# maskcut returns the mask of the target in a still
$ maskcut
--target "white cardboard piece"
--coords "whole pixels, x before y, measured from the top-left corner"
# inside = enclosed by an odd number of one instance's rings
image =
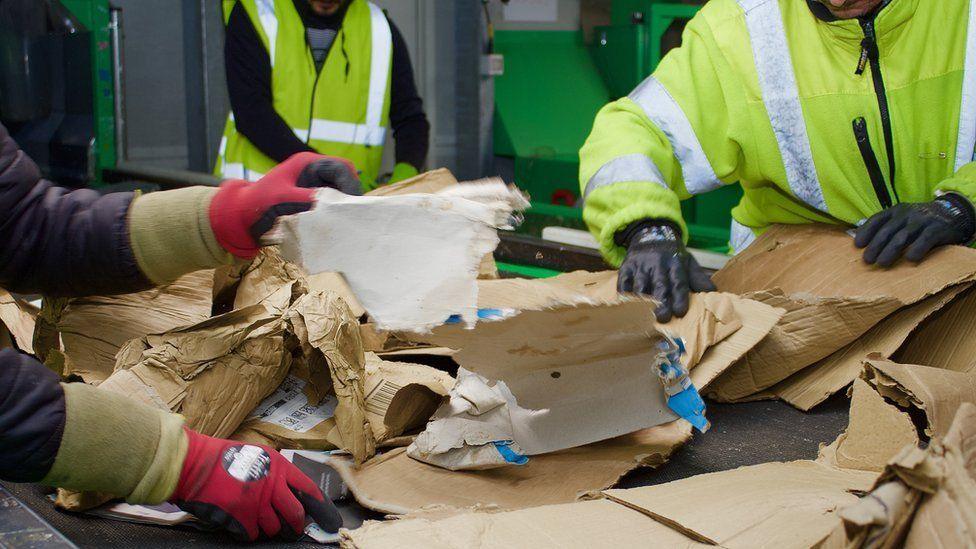
[[[477,311],[477,280],[480,263],[499,243],[496,229],[509,227],[512,214],[529,206],[525,197],[499,180],[452,186],[437,193],[393,196],[348,196],[332,189],[320,189],[314,210],[284,219],[281,223],[282,251],[285,258],[304,267],[311,274],[337,272],[343,275],[358,299],[380,329],[425,332],[443,323],[453,315],[459,315],[467,325],[474,324]]]

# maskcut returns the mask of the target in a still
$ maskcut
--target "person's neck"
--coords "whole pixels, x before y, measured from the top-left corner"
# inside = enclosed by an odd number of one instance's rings
[[[292,0],[304,24],[308,28],[337,28],[341,26],[343,20],[348,7],[348,3],[344,4],[337,12],[331,15],[319,15],[312,9],[307,0]]]

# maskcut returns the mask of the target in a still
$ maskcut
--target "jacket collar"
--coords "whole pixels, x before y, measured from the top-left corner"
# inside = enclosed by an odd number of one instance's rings
[[[873,15],[875,22],[875,32],[880,42],[890,38],[900,30],[914,16],[918,6],[919,0],[886,0],[882,5]],[[864,37],[861,22],[857,19],[840,20],[833,16],[828,9],[816,0],[805,0],[810,10],[824,29],[835,39],[846,42],[853,41],[859,44]]]

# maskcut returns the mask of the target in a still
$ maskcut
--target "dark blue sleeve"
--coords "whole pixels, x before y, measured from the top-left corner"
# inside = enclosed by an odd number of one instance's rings
[[[66,418],[65,397],[58,376],[31,357],[6,348],[0,352],[0,480],[16,482],[36,482],[44,478],[53,465],[60,446]]]
[[[395,141],[395,158],[397,163],[408,163],[423,172],[429,148],[429,140],[430,126],[425,113],[422,100],[416,88],[413,68],[405,40],[396,25],[390,20],[393,48],[391,94],[390,119]]]
[[[152,286],[139,269],[130,244],[127,223],[127,213],[134,196],[130,193],[100,194],[90,189],[68,190],[43,179],[36,164],[20,150],[4,128],[0,125],[0,287],[16,293],[40,293],[51,296],[73,296],[128,293]]]

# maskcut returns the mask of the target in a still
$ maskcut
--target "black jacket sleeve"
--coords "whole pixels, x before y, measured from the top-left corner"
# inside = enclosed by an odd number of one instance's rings
[[[315,151],[296,136],[289,126],[274,109],[272,91],[272,69],[269,55],[241,3],[236,3],[231,13],[226,30],[225,51],[225,66],[228,92],[237,130],[267,156],[279,163],[298,152]]]
[[[390,20],[393,48],[390,119],[395,141],[395,157],[397,163],[409,163],[422,172],[428,154],[430,126],[424,111],[423,104],[415,86],[414,74],[408,49],[402,35],[397,27]]]
[[[8,349],[0,351],[0,452],[0,480],[16,482],[35,482],[44,478],[53,465],[61,442],[66,418],[65,398],[58,376],[29,356]]]
[[[0,125],[0,287],[19,293],[41,293],[52,296],[74,296],[127,293],[148,288],[151,284],[140,271],[131,248],[127,225],[127,215],[134,193],[116,193],[103,196],[90,189],[69,191],[43,179],[36,164],[22,152],[4,128]]]

